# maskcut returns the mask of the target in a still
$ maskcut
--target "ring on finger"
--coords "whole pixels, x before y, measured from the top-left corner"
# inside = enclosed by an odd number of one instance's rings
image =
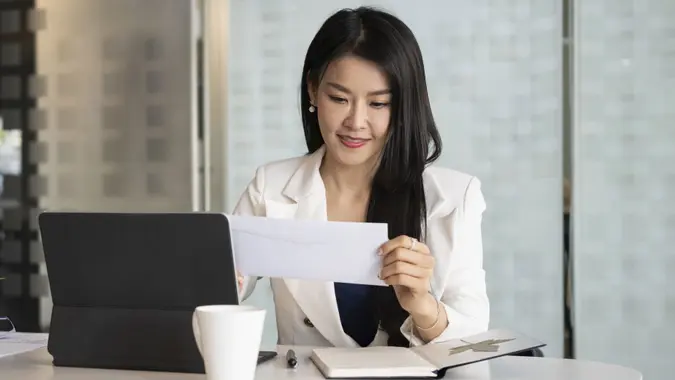
[[[416,239],[412,237],[411,236],[411,241],[410,245],[409,250],[414,251],[417,241],[417,239]]]

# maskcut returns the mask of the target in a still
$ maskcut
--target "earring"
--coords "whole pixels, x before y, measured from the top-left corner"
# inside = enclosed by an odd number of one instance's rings
[[[311,113],[315,112],[316,108],[312,105],[310,105],[309,110],[310,114]]]

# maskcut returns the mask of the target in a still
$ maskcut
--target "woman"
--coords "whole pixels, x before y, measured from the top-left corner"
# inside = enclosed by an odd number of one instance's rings
[[[352,347],[382,345],[408,346],[439,342],[486,331],[489,318],[489,306],[482,263],[481,219],[485,204],[477,178],[453,170],[427,167],[441,154],[441,141],[430,108],[421,53],[413,34],[399,19],[382,11],[364,8],[340,10],[325,21],[308,48],[301,79],[301,110],[308,155],[271,163],[260,167],[236,207],[234,214],[339,221],[388,223],[390,240],[381,246],[382,266],[380,276],[390,287],[376,287],[282,279],[271,279],[276,311],[279,344]],[[242,300],[252,292],[256,279],[241,279]]]

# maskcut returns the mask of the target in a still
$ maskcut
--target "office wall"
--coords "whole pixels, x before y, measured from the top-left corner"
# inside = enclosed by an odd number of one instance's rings
[[[33,122],[39,136],[31,157],[38,166],[38,176],[34,179],[41,209],[104,211],[191,211],[199,205],[196,109],[196,44],[197,32],[193,2],[189,0],[37,0],[36,76],[33,82],[38,104],[33,113]],[[44,327],[49,323],[51,307],[49,295],[45,294],[41,319]]]
[[[675,233],[675,80],[675,3],[670,0],[598,0],[577,2],[575,12],[575,116],[573,168],[574,177],[573,228],[576,352],[578,358],[613,362],[635,367],[642,371],[646,379],[671,379],[675,370],[672,344],[675,340],[675,282],[672,275],[675,270]]]
[[[254,173],[255,167],[269,161],[305,153],[297,99],[303,58],[309,42],[325,18],[340,7],[367,4],[382,6],[400,16],[416,33],[423,51],[434,110],[445,144],[445,150],[439,164],[475,174],[482,180],[487,203],[484,224],[485,264],[492,307],[492,327],[509,327],[547,341],[547,355],[563,356],[562,206],[562,82],[561,53],[562,24],[561,2],[552,0],[522,2],[478,0],[461,2],[392,0],[380,2],[287,0],[283,1],[231,0],[229,14],[227,120],[227,206],[231,209]],[[250,302],[273,310],[269,286],[259,286]],[[265,331],[265,345],[272,345],[277,341],[273,320]]]

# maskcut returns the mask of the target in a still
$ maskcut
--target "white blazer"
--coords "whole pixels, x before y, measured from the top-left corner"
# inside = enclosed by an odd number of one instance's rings
[[[444,332],[430,343],[440,342],[487,331],[489,319],[489,307],[483,265],[481,222],[485,204],[478,178],[449,169],[430,167],[425,170],[423,177],[427,206],[427,228],[426,243],[435,258],[435,268],[431,286],[447,312],[449,323]],[[324,146],[313,154],[270,163],[258,168],[253,179],[241,197],[233,213],[237,215],[263,216],[277,218],[327,220],[324,185],[319,173],[319,167],[325,151]],[[343,331],[336,302],[333,283],[274,278],[270,279],[275,306],[279,344],[288,345],[359,347],[357,343]],[[415,345],[425,344],[418,337],[409,335],[411,318],[407,318],[401,327],[402,334]],[[246,278],[241,299],[246,299],[255,287],[256,278]],[[370,346],[387,345],[387,334],[380,329]]]

